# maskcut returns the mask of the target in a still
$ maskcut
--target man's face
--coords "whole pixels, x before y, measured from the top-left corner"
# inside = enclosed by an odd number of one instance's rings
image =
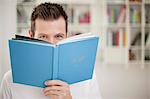
[[[66,25],[65,21],[61,16],[59,19],[51,21],[52,20],[47,21],[40,19],[36,19],[35,24],[35,31],[34,38],[42,40],[55,44],[63,39],[67,37],[66,29]]]

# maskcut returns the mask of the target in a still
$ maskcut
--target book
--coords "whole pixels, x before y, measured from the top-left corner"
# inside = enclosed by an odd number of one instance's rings
[[[125,22],[126,10],[126,6],[124,5],[118,5],[120,6],[116,5],[112,5],[114,6],[108,5],[110,7],[107,8],[108,22],[113,23],[121,24]]]
[[[137,6],[134,6],[130,8],[130,14],[131,12],[130,16],[131,20],[130,19],[131,23],[136,24],[137,23],[141,23],[141,8]]]
[[[123,46],[126,47],[127,37],[126,36],[126,32],[124,30],[123,35]]]
[[[141,36],[142,36],[141,32],[140,32],[136,34],[132,42],[131,43],[132,46],[141,45]]]
[[[124,36],[123,38],[124,34],[123,36],[124,30],[122,29],[117,30],[119,31],[119,39],[118,37],[119,41],[119,46],[122,47],[123,47],[123,40]]]
[[[87,33],[71,37],[68,38],[63,40],[56,44],[51,44],[47,42],[36,39],[20,36],[16,36],[16,38],[9,40],[10,57],[12,70],[13,82],[16,83],[28,85],[37,87],[41,87],[43,88],[45,87],[44,82],[47,80],[61,80],[67,82],[68,84],[72,84],[90,79],[92,79],[93,72],[95,63],[97,49],[99,38],[100,37],[98,37]]]
[[[128,0],[131,2],[142,2],[142,0]]]
[[[81,24],[90,24],[91,14],[88,6],[78,6],[78,11],[77,9],[78,17],[78,23]]]
[[[121,42],[122,38],[121,40],[122,36],[121,38],[122,34],[121,34],[123,30],[121,29],[119,30],[108,30],[106,34],[107,40],[106,39],[106,44],[108,47],[111,46],[122,46],[122,40]]]
[[[149,32],[145,32],[144,44],[146,45],[146,44],[148,40]]]
[[[120,9],[120,13],[117,20],[117,23],[121,23],[125,22],[126,9],[126,6],[124,5],[122,5]]]
[[[145,23],[148,24],[150,23],[150,11],[149,13],[150,5],[149,4],[145,4],[145,13],[146,11],[145,16]]]
[[[150,33],[147,33],[147,36],[145,44],[146,48],[150,48]]]
[[[115,34],[115,38],[114,41],[116,46],[119,46],[119,39],[120,35],[119,37],[119,32],[118,30]]]

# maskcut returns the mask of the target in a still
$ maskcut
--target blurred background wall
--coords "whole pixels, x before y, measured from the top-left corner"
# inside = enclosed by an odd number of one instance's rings
[[[0,82],[2,78],[2,77],[6,71],[8,71],[10,68],[9,54],[8,51],[8,39],[10,39],[11,38],[13,33],[16,33],[16,21],[17,23],[16,18],[16,0],[0,0]]]

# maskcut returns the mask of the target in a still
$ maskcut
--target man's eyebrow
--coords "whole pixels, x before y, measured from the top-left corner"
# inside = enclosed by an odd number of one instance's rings
[[[60,35],[58,34],[65,36],[64,33],[58,33],[54,35]]]
[[[45,33],[38,33],[38,35],[48,35]]]

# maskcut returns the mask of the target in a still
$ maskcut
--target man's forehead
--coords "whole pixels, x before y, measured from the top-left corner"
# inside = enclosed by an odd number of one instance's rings
[[[54,20],[55,21],[47,20],[48,21],[45,20],[37,19],[35,25],[35,31],[42,32],[50,32],[61,33],[65,33],[66,31],[66,25],[64,19]]]

